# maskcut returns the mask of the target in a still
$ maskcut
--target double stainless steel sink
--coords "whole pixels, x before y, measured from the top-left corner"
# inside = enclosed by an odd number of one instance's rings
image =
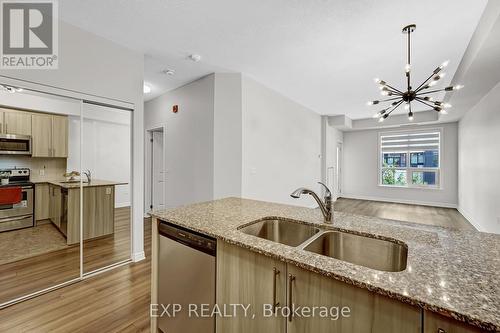
[[[265,218],[239,229],[243,233],[286,245],[299,248],[307,251],[381,271],[397,272],[406,270],[408,246],[394,241],[365,236],[343,231],[325,229],[311,225],[299,223],[294,221],[274,218]]]

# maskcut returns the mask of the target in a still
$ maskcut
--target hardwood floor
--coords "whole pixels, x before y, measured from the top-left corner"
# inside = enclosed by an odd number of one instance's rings
[[[146,259],[140,262],[124,266],[35,298],[12,306],[0,311],[0,332],[34,332],[38,333],[49,332],[149,332],[150,277],[151,241],[151,223],[149,219],[145,219],[145,243]]]
[[[79,276],[79,246],[77,245],[54,251],[3,265],[0,265],[0,304],[18,297],[68,281]],[[122,260],[130,258],[130,207],[116,208],[115,217],[115,233],[110,236],[84,242],[84,272],[88,272]]]
[[[404,204],[372,201],[341,198],[335,202],[334,207],[335,211],[339,211],[354,214],[384,218],[444,227],[453,229],[466,230],[476,230],[456,209]]]

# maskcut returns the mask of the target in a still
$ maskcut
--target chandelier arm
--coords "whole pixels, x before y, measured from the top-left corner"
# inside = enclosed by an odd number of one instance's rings
[[[395,105],[392,110],[387,113],[387,117],[388,116],[395,110],[403,103],[403,100],[399,101],[401,102],[397,102],[399,103]]]
[[[385,86],[393,90],[393,92],[396,92],[400,94],[403,94],[403,92],[387,84],[385,84]]]
[[[435,106],[432,105],[427,103],[427,102],[424,101],[420,98],[416,98],[415,100],[433,109],[434,109]]]
[[[396,97],[387,99],[381,100],[379,100],[379,104],[380,103],[391,101],[398,100],[402,98],[400,97]]]
[[[439,92],[445,91],[445,89],[439,89],[435,90],[429,91],[418,93],[415,95],[419,96],[423,95],[428,94]]]
[[[432,74],[421,84],[415,89],[415,92],[418,92],[423,89],[421,88],[435,75],[434,73]]]

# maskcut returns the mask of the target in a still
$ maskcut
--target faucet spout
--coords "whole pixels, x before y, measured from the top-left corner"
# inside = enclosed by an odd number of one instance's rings
[[[333,204],[330,191],[327,186],[320,182],[319,184],[323,185],[326,189],[324,200],[325,201],[321,200],[319,196],[313,191],[307,188],[301,187],[292,192],[290,196],[294,198],[299,198],[303,194],[307,194],[312,196],[318,204],[321,211],[324,217],[324,222],[331,224],[333,223]]]

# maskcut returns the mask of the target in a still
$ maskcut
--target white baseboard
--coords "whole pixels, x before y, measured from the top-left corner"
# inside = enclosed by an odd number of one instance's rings
[[[143,260],[147,257],[145,257],[145,252],[143,251],[140,252],[132,254],[132,261],[134,262],[138,262]]]
[[[356,195],[346,194],[342,194],[338,197],[341,198],[353,199],[364,200],[386,202],[396,203],[409,204],[438,207],[449,208],[457,208],[457,204],[444,203],[436,202],[430,202],[410,200],[400,199],[396,199],[381,197],[370,196]]]
[[[473,226],[479,231],[484,231],[478,223],[476,223],[469,213],[468,213],[460,206],[458,206],[457,209],[462,215],[465,219],[467,219],[469,223]]]

